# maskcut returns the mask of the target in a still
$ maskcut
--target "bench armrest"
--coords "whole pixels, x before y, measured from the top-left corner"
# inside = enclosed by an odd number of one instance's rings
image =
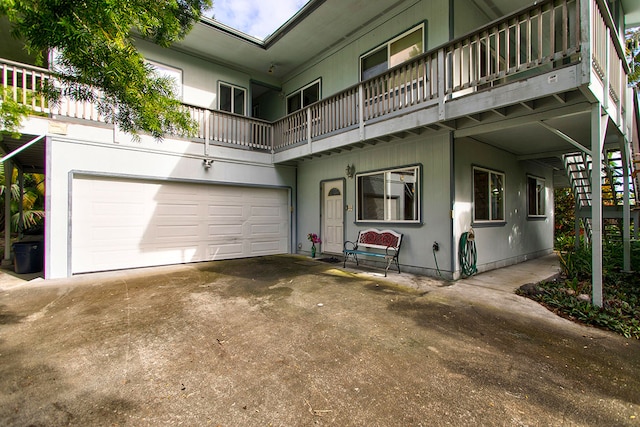
[[[343,247],[344,251],[351,250],[356,250],[357,248],[357,243],[355,243],[351,241],[345,241]],[[351,247],[348,247],[349,246]]]
[[[386,255],[389,256],[395,257],[397,256],[399,251],[399,247],[391,246],[387,246],[386,250]],[[390,254],[390,250],[392,251]]]

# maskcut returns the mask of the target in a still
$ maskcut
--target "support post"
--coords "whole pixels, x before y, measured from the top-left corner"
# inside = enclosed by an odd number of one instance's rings
[[[574,203],[574,237],[575,235],[574,244],[574,248],[577,252],[578,248],[579,250],[580,242],[581,220],[579,216],[579,211],[578,202],[577,199]],[[586,240],[586,235],[585,238]]]
[[[623,225],[622,229],[623,249],[623,271],[627,272],[631,272],[630,257],[630,239],[631,235],[630,230],[631,225],[630,216],[630,196],[629,192],[630,186],[630,158],[628,148],[629,144],[625,140],[624,136],[620,136],[620,149],[622,154],[623,186]]]
[[[5,237],[4,252],[4,256],[2,262],[3,267],[11,265],[11,227],[10,223],[11,201],[11,184],[13,172],[13,164],[11,160],[4,160],[5,186],[5,204],[4,208],[5,216],[4,220],[5,222],[4,233]]]
[[[595,306],[601,307],[603,303],[602,280],[602,223],[603,219],[602,198],[602,185],[601,170],[603,159],[603,145],[604,137],[603,126],[606,131],[606,121],[603,125],[601,107],[600,103],[596,103],[592,105],[591,116],[591,149],[592,153],[591,176],[592,204],[591,203],[592,217],[592,302]]]
[[[23,209],[24,195],[24,174],[22,169],[18,167],[19,198],[19,202],[18,206],[19,212],[17,231],[18,231],[18,239],[21,239],[23,237],[24,227],[24,213]]]

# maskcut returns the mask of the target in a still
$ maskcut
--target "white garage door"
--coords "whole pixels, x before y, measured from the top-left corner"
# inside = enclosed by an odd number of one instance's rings
[[[231,186],[159,182],[98,177],[74,177],[72,191],[71,233],[72,237],[72,272],[77,273],[255,256],[288,253],[289,231],[288,193],[286,189],[256,188]]]

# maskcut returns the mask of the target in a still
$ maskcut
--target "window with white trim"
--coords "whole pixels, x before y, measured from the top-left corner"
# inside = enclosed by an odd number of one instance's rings
[[[357,222],[395,222],[416,223],[420,222],[420,215],[419,166],[408,167],[360,174],[356,175],[357,184],[356,188],[357,206]]]
[[[320,100],[321,92],[320,80],[319,79],[305,86],[287,97],[287,114],[292,113],[308,106]]]
[[[424,23],[413,28],[382,45],[368,52],[360,57],[360,74],[361,81],[369,79],[384,72],[388,69],[407,61],[423,53],[424,51]]]
[[[182,100],[183,90],[183,83],[182,70],[152,61],[146,60],[145,62],[150,65],[153,71],[158,77],[162,77],[167,78],[173,81],[173,95],[178,99]]]
[[[527,176],[528,209],[528,217],[545,217],[545,180],[534,176]]]
[[[505,222],[505,177],[504,173],[478,167],[473,167],[473,200],[474,222]]]
[[[219,110],[230,112],[241,115],[246,115],[246,89],[229,84],[220,82],[219,85],[218,95],[219,103]]]

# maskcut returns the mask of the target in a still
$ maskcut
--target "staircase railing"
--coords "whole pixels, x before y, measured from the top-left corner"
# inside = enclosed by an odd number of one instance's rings
[[[581,225],[585,232],[585,237],[589,242],[591,239],[592,228],[590,218],[580,215],[581,212],[591,207],[592,202],[591,179],[591,157],[585,153],[581,152],[577,152],[563,155],[563,161],[570,185],[573,191],[576,205],[576,211],[577,215],[576,219]]]
[[[593,202],[592,198],[591,177],[592,172],[591,157],[582,151],[563,155],[564,166],[575,198],[578,216],[578,220],[585,231],[585,236],[589,241],[591,237],[592,227],[589,211]],[[599,171],[602,184],[602,203],[605,208],[616,211],[622,209],[625,191],[629,193],[631,206],[636,206],[636,180],[630,180],[628,189],[624,185],[624,175],[630,172],[625,168],[620,150],[607,150],[603,163]],[[607,215],[603,228],[605,239],[609,241],[621,239],[621,215]]]

